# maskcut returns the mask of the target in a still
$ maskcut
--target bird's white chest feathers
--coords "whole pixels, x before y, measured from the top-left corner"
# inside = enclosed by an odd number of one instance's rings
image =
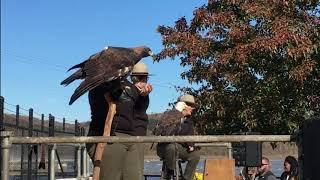
[[[124,67],[126,68],[120,69],[118,71],[118,76],[122,76],[126,75],[130,72],[132,68],[128,67]]]

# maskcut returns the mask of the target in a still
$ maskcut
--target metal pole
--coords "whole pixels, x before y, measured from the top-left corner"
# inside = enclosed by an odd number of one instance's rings
[[[52,149],[50,153],[50,175],[49,179],[51,180],[55,180],[55,167],[54,165],[55,161],[55,157],[56,145],[55,143],[52,147]]]
[[[74,149],[74,172],[78,172],[78,168],[77,161],[78,163],[77,159],[78,155],[77,152],[78,148],[76,146]],[[75,120],[74,129],[74,134],[75,138],[77,136],[79,136],[78,131],[78,122],[79,121]]]
[[[86,154],[87,156],[86,147],[84,143],[83,145],[82,158],[83,162],[82,160],[82,165],[83,169],[82,176],[85,178],[87,174],[87,165],[86,160],[87,162],[87,158]]]
[[[226,143],[228,144],[227,147],[228,151],[228,155],[229,159],[232,159],[233,158],[232,153],[232,143]]]
[[[98,142],[105,143],[148,143],[157,142],[155,143],[162,142],[206,142],[210,143],[215,142],[241,142],[245,141],[260,142],[288,142],[295,141],[291,135],[207,135],[203,136],[130,136],[126,137],[112,136],[108,137],[96,136],[87,136],[83,137],[79,136],[70,136],[48,137],[35,137],[31,138],[25,137],[11,137],[12,144],[31,144],[52,143],[100,143]]]
[[[53,147],[54,149],[54,145],[48,145],[48,178],[51,179],[52,175],[54,178],[54,174],[52,174],[52,172],[54,173],[54,162],[52,162],[52,152],[54,155]],[[54,118],[50,113],[49,115],[49,137],[53,137],[54,135]],[[52,170],[53,168],[53,171]]]
[[[28,164],[27,175],[27,179],[30,180],[31,180],[32,176],[32,150],[33,146],[29,144],[28,147]]]
[[[32,157],[33,149],[33,145],[30,145],[29,143],[28,148],[28,170],[27,174],[28,180],[31,180],[32,176]],[[31,137],[33,136],[33,110],[31,107],[29,110],[29,123],[28,136]]]
[[[62,175],[63,179],[65,176],[62,163],[61,162],[59,155],[57,150],[55,150],[55,154],[57,158],[58,162]]]
[[[86,156],[87,158],[86,153],[86,148],[85,144],[86,143],[82,144],[82,174],[83,178],[85,178],[87,173],[87,168],[86,164],[87,166],[86,159],[87,161]],[[85,136],[85,130],[83,127],[79,130],[81,130],[81,135],[84,136]]]
[[[175,175],[175,179],[178,180],[179,180],[179,170],[178,172],[179,168],[178,164],[179,158],[179,156],[177,148],[177,143],[174,143],[175,147],[174,151],[175,153],[174,157],[175,155],[175,171],[174,169]]]
[[[78,179],[81,178],[81,145],[79,144],[77,151],[77,177]]]
[[[91,160],[87,152],[87,149],[86,151],[87,155],[86,153],[86,158],[87,172],[87,177],[90,177],[90,162]]]
[[[21,144],[21,165],[20,163],[21,169],[21,179],[23,179],[24,171],[25,170],[23,164],[24,166],[24,158],[25,148],[25,144]],[[23,128],[22,131],[22,136],[23,138],[25,134]]]
[[[1,180],[8,180],[9,178],[9,159],[10,151],[9,151],[11,147],[11,142],[9,137],[12,135],[12,132],[8,131],[0,131],[1,145],[2,158],[1,169]]]
[[[38,157],[39,147],[37,143],[36,145],[34,145],[36,149],[35,153],[34,151],[35,155],[35,169],[34,167],[35,171],[34,174],[35,172],[35,177],[37,177],[36,180],[38,177]],[[36,136],[39,137],[39,133],[37,132],[36,131]]]

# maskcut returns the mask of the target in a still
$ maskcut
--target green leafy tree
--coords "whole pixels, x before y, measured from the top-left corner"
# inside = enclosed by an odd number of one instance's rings
[[[227,134],[240,131],[257,131],[267,134],[281,134],[292,133],[307,116],[320,114],[320,39],[319,35],[320,29],[320,4],[318,0],[209,0],[207,4],[194,10],[193,17],[189,23],[185,17],[178,18],[173,27],[165,26],[159,26],[158,31],[161,35],[164,48],[157,55],[157,60],[160,61],[166,58],[179,58],[181,65],[188,69],[180,75],[183,79],[187,79],[191,85],[187,87],[179,87],[181,91],[190,93],[196,96],[199,101],[199,107],[196,113],[197,118],[201,119],[200,128],[203,133],[214,134]],[[199,86],[191,86],[195,83]]]

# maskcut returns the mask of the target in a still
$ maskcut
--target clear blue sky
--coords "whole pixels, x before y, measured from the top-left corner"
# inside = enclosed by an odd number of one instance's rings
[[[52,114],[59,118],[66,117],[68,121],[78,120],[83,121],[90,120],[90,112],[86,94],[69,107],[68,102],[75,88],[79,85],[80,81],[76,81],[71,85],[64,87],[58,84],[72,72],[65,72],[68,68],[86,59],[106,46],[116,46],[129,47],[143,45],[150,46],[154,53],[158,53],[162,49],[161,36],[156,31],[158,25],[172,26],[178,18],[184,16],[190,21],[194,9],[208,2],[204,0],[163,0],[153,1],[149,0],[131,1],[117,1],[95,0],[91,1],[77,0],[56,0],[52,1],[44,0],[1,0],[1,95],[5,97],[5,109],[14,110],[17,103],[26,109],[32,107],[36,113]],[[153,84],[154,89],[150,96],[151,100],[148,113],[162,112],[168,108],[168,103],[174,101],[180,95],[174,90],[173,85],[187,85],[186,81],[181,81],[180,74],[183,70],[180,66],[178,61],[166,60],[159,63],[153,63],[151,58],[146,58],[142,61],[148,65],[150,73],[155,74],[150,79],[150,83]]]

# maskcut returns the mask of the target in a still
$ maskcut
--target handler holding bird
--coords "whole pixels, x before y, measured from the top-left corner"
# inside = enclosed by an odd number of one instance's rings
[[[143,58],[152,55],[151,51],[148,47],[142,46],[143,47],[129,48],[110,47],[89,57],[89,59],[69,69],[81,68],[65,80],[60,84],[67,85],[77,79],[85,79],[75,91],[70,100],[69,104],[72,104],[75,100],[89,90],[89,100],[91,111],[91,121],[88,136],[109,136],[110,134],[114,136],[137,136],[146,135],[146,131],[148,122],[146,111],[149,105],[149,94],[152,90],[152,86],[147,83],[149,73],[146,65],[141,63],[135,64]],[[143,144],[135,143],[110,143],[106,145],[102,143],[96,144],[87,144],[88,152],[94,163],[94,170],[93,179],[116,180],[141,180],[143,176],[143,149]],[[132,83],[126,79],[132,70],[131,77]]]

